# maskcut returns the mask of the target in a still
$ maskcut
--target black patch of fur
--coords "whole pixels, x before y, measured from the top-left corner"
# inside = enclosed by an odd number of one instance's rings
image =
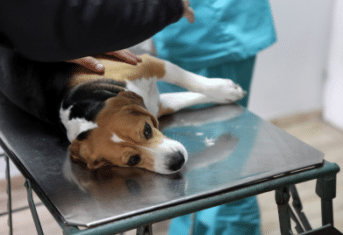
[[[115,81],[111,79],[105,79],[103,80],[96,80],[81,84],[77,86],[70,91],[68,95],[63,102],[62,107],[63,109],[67,109],[68,107],[73,106],[70,114],[69,119],[78,118],[84,118],[89,121],[95,121],[96,116],[99,112],[104,106],[104,101],[112,97],[117,96],[119,92],[124,91],[126,83]]]
[[[86,139],[90,133],[91,130],[86,131],[82,132],[77,136],[77,140],[81,141]]]
[[[89,121],[94,121],[94,120],[96,116],[104,106],[104,102],[100,102],[96,101],[87,100],[85,101],[77,102],[72,108],[70,114],[69,119],[80,118],[84,118]]]

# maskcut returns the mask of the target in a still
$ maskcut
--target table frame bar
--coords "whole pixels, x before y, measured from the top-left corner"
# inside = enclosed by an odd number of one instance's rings
[[[280,228],[283,234],[293,234],[290,227],[290,210],[288,205],[290,190],[293,186],[291,185],[314,179],[317,179],[316,192],[321,198],[322,202],[322,209],[323,225],[333,224],[333,219],[332,200],[336,195],[336,175],[340,170],[337,164],[331,163],[325,161],[322,167],[312,169],[283,177],[270,180],[246,187],[237,188],[237,189],[207,198],[202,198],[197,200],[193,200],[186,203],[165,208],[105,224],[100,226],[89,228],[84,230],[80,230],[75,226],[71,226],[62,221],[50,206],[48,199],[42,194],[38,188],[27,179],[26,183],[29,194],[33,189],[60,225],[63,230],[64,234],[73,235],[85,235],[96,234],[100,235],[122,233],[129,230],[138,228],[137,235],[152,235],[152,224],[158,222],[180,216],[241,199],[266,192],[276,190],[276,201],[279,202]],[[35,206],[32,200],[30,209],[35,211]],[[301,202],[296,211],[302,212]],[[293,193],[296,197],[299,195]],[[40,220],[37,215],[36,219]],[[34,221],[35,218],[33,211]]]

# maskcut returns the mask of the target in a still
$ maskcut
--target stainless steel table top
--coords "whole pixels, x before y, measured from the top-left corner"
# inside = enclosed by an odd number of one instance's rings
[[[285,174],[291,174],[304,168],[322,165],[324,155],[320,152],[258,117],[252,113],[236,105],[227,105],[210,107],[199,110],[188,110],[160,119],[160,127],[164,134],[183,143],[189,153],[189,160],[181,172],[173,175],[161,175],[144,170],[113,167],[104,168],[95,172],[91,172],[82,165],[71,162],[68,153],[68,142],[61,137],[61,133],[51,126],[23,113],[7,102],[0,95],[0,143],[25,176],[29,178],[50,201],[51,205],[62,220],[69,225],[90,227],[106,222],[113,221],[193,200],[230,191],[238,187],[244,187]]]

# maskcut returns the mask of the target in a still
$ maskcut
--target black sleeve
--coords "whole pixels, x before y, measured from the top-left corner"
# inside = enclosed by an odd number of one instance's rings
[[[16,0],[0,1],[0,29],[12,43],[14,50],[27,58],[34,60],[47,62],[62,61],[83,57],[126,48],[134,45],[150,37],[168,25],[175,22],[181,18],[183,12],[183,8],[181,0],[43,0],[32,0],[28,1]]]

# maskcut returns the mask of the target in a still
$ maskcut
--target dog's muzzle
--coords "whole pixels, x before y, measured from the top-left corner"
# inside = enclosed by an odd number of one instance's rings
[[[169,170],[173,171],[177,171],[180,170],[186,161],[184,154],[180,151],[178,151],[178,152],[170,156],[170,160],[167,166],[168,166]]]
[[[167,138],[165,138],[161,144],[154,150],[152,152],[153,157],[155,161],[154,170],[155,172],[163,174],[172,174],[178,171],[183,167],[186,162],[188,158],[187,150],[185,148],[180,142]]]

